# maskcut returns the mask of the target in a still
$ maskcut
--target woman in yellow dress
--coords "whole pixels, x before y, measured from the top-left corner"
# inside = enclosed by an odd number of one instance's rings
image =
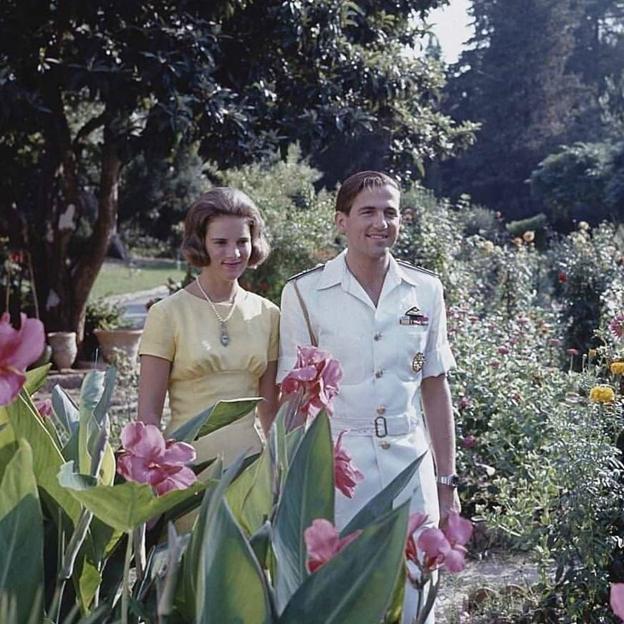
[[[165,397],[168,391],[171,419],[166,431],[172,431],[220,400],[256,396],[263,398],[256,411],[265,433],[269,429],[277,408],[277,390],[275,382],[278,354],[279,309],[273,303],[240,287],[237,281],[247,267],[257,266],[266,259],[270,249],[263,231],[263,221],[253,201],[241,191],[227,187],[216,187],[201,196],[191,207],[186,216],[182,250],[189,263],[201,269],[197,279],[185,288],[153,305],[148,314],[139,351],[140,365],[138,419],[144,422],[160,426]],[[194,444],[199,462],[221,455],[226,466],[246,448],[252,454],[261,450],[261,440],[255,426],[253,413],[200,439]]]

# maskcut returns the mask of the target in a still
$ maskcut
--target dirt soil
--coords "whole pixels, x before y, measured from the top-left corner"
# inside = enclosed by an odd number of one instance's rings
[[[496,590],[506,586],[514,585],[524,588],[536,583],[538,579],[538,572],[536,564],[521,556],[512,556],[500,554],[492,554],[486,559],[475,561],[468,561],[465,569],[457,574],[443,573],[440,584],[440,588],[436,605],[436,624],[468,624],[470,620],[467,610],[468,597],[473,596],[478,589],[486,593],[490,590]]]

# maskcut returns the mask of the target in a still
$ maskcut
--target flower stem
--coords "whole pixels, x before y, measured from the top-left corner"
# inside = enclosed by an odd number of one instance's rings
[[[127,541],[123,577],[122,595],[121,608],[122,608],[121,619],[122,624],[128,624],[128,614],[130,582],[129,575],[132,556],[133,536],[132,531],[127,533]]]

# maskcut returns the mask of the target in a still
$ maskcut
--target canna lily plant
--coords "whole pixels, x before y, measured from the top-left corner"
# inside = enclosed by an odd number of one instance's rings
[[[128,423],[121,433],[122,449],[113,449],[109,441],[108,407],[114,391],[115,369],[87,374],[77,404],[58,386],[52,392],[52,409],[37,409],[32,399],[46,378],[46,367],[25,373],[22,389],[0,411],[0,617],[1,621],[98,624],[109,622],[278,624],[400,622],[401,596],[406,577],[405,552],[408,529],[408,502],[394,509],[393,503],[417,469],[419,457],[362,509],[340,533],[333,525],[335,491],[352,492],[361,476],[338,442],[334,448],[325,404],[339,378],[334,364],[328,365],[325,354],[309,354],[316,372],[329,374],[325,382],[316,381],[324,396],[316,400],[305,390],[308,405],[323,406],[302,425],[289,429],[287,421],[293,406],[286,402],[278,414],[264,451],[250,461],[242,456],[224,470],[218,457],[208,465],[197,465],[192,442],[250,413],[258,398],[222,402],[210,407],[165,439],[155,426]],[[197,515],[191,534],[178,534],[175,520],[192,511]]]

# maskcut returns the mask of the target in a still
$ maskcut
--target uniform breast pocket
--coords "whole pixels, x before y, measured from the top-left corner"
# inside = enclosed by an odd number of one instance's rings
[[[428,326],[412,325],[410,326],[399,326],[398,331],[396,333],[398,343],[396,352],[401,360],[397,362],[398,368],[398,374],[401,379],[412,381],[420,374],[424,363],[426,346],[428,334]]]

